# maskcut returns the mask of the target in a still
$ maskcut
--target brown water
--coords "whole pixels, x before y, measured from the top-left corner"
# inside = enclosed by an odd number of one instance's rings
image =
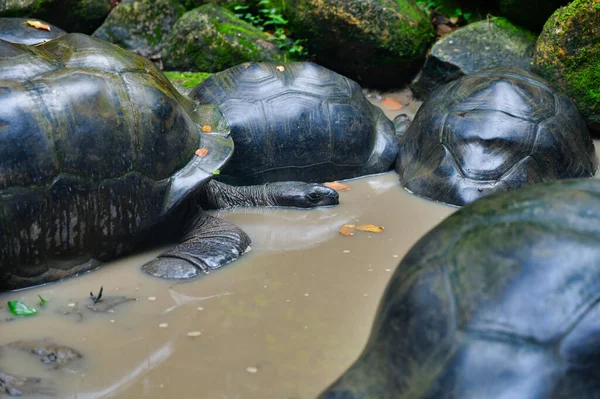
[[[400,189],[395,172],[385,174],[348,181],[351,191],[340,193],[341,204],[336,207],[308,211],[276,209],[242,209],[216,213],[243,228],[253,239],[252,251],[237,261],[205,277],[185,283],[175,283],[146,276],[140,272],[139,267],[158,253],[159,249],[113,262],[94,272],[63,282],[29,290],[0,295],[0,304],[17,298],[31,305],[38,303],[37,294],[50,301],[38,316],[7,322],[8,310],[0,309],[0,345],[20,339],[49,339],[71,346],[83,354],[84,358],[60,370],[49,370],[40,362],[16,351],[0,352],[0,369],[17,374],[53,378],[58,398],[186,398],[217,399],[240,398],[313,398],[344,371],[356,358],[367,339],[380,297],[395,268],[408,249],[427,231],[455,209],[422,200]],[[102,285],[106,295],[124,295],[138,299],[116,307],[113,313],[93,313],[87,309],[90,291],[97,293]],[[384,225],[384,233],[357,232],[351,238],[340,235],[337,230],[345,223]],[[374,103],[387,98],[406,104],[405,110],[386,113],[391,117],[400,112],[414,113],[418,105],[402,92],[371,98]]]
[[[341,193],[341,206],[318,210],[248,209],[217,213],[247,231],[253,239],[252,251],[234,263],[203,278],[185,283],[174,283],[146,276],[139,271],[140,265],[154,257],[158,250],[113,262],[94,272],[60,283],[0,296],[0,302],[17,298],[29,304],[37,304],[37,293],[50,302],[38,316],[0,324],[0,345],[24,338],[47,338],[71,346],[84,354],[84,360],[64,370],[45,370],[40,362],[13,352],[0,358],[0,369],[23,375],[54,377],[63,398],[93,398],[112,397],[135,398],[311,398],[337,377],[357,356],[367,337],[380,295],[400,259],[418,238],[452,211],[449,207],[428,203],[400,189],[395,173],[348,181],[351,191]],[[120,305],[113,313],[99,314],[90,312],[84,305],[91,303],[89,291],[97,292],[104,285],[104,295],[136,296],[137,301]],[[337,231],[345,223],[370,223],[386,227],[383,233],[358,232],[352,237],[341,236]],[[195,330],[202,334],[193,338],[186,334]],[[82,316],[73,312],[76,305]]]
[[[84,355],[83,359],[60,370],[49,370],[38,360],[16,351],[3,351],[0,355],[0,369],[16,374],[52,378],[60,398],[271,398],[312,398],[348,367],[360,352],[367,338],[380,296],[400,259],[419,237],[451,212],[452,208],[430,203],[410,195],[400,188],[395,172],[349,181],[350,191],[340,193],[342,203],[336,207],[306,211],[285,209],[241,209],[216,213],[246,230],[253,239],[252,251],[234,263],[203,278],[184,283],[175,283],[146,276],[139,271],[140,266],[158,253],[159,249],[113,262],[92,273],[59,283],[24,291],[0,295],[0,304],[17,298],[31,305],[38,304],[37,294],[50,301],[38,316],[7,322],[8,310],[0,308],[0,345],[20,339],[49,339],[73,347]],[[114,313],[92,313],[88,308],[90,291],[96,292],[104,285],[104,295],[124,295],[138,299],[116,307]],[[384,226],[384,233],[357,232],[351,238],[340,235],[338,230],[345,223],[367,223]],[[381,97],[374,93],[370,99],[375,103],[386,97],[406,104],[409,114],[416,108],[402,92]]]

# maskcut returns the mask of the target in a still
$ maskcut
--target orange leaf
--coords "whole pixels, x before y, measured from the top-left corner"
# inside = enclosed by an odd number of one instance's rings
[[[343,235],[346,236],[350,236],[354,235],[355,225],[351,224],[345,224],[340,228],[339,232]]]
[[[376,233],[382,233],[384,229],[383,227],[374,225],[372,224],[367,224],[363,225],[359,225],[354,227],[358,230]]]
[[[207,125],[203,125],[205,126],[202,126],[202,130],[203,132],[207,132],[207,133],[211,131],[211,126]]]
[[[280,65],[275,67],[277,68],[276,69],[281,72],[283,72],[285,70],[284,66]]]
[[[388,99],[384,99],[383,101],[382,99],[382,103],[387,109],[397,111],[397,110],[401,110],[403,107],[404,106],[400,103],[396,101]]]
[[[325,186],[333,189],[337,191],[349,191],[350,189],[350,187],[344,184],[337,182],[329,182],[322,184]]]
[[[201,149],[197,149],[195,153],[196,155],[197,156],[202,158],[205,157],[208,153],[209,152],[207,148],[199,148]]]
[[[29,25],[37,29],[45,30],[50,31],[50,26],[39,21],[32,20],[28,20],[27,23]]]

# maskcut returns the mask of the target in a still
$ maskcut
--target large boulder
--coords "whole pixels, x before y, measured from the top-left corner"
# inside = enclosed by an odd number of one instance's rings
[[[165,42],[166,37],[185,10],[179,0],[123,0],[110,14],[101,27],[94,32],[93,36],[112,43],[150,59],[160,64],[160,58]]]
[[[285,5],[285,10],[294,37],[308,39],[307,47],[317,63],[353,79],[366,86],[388,88],[403,86],[413,77],[422,63],[427,50],[434,38],[433,26],[427,13],[412,0],[281,0]]]
[[[0,17],[26,17],[43,19],[69,32],[79,32],[91,34],[96,29],[100,26],[110,11],[118,2],[114,0],[8,0],[0,2]]]
[[[575,0],[567,6],[556,11],[547,22],[537,42],[536,52],[534,62],[534,71],[545,78],[568,95],[573,99],[594,135],[600,136],[600,5],[597,0]]]
[[[415,95],[419,98],[424,98],[437,87],[477,70],[486,69],[502,66],[516,66],[530,71],[536,43],[536,36],[524,29],[515,26],[503,18],[492,18],[464,26],[444,36],[434,44],[426,59],[423,69],[415,79],[411,86]]]
[[[239,19],[230,11],[214,4],[208,4],[185,13],[178,21],[167,38],[163,55],[165,70],[188,71],[217,72],[247,61],[281,61],[281,56],[276,46],[268,40],[268,36],[263,32],[250,24]]]
[[[513,22],[539,32],[542,28],[547,20],[556,9],[569,3],[569,0],[529,0],[525,1],[521,0],[499,0],[498,4],[501,13],[507,17]]]

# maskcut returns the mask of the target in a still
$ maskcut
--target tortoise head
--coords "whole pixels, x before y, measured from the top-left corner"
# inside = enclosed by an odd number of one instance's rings
[[[404,114],[398,114],[393,120],[393,122],[395,130],[395,135],[397,140],[400,140],[404,135],[410,125],[412,121],[410,117],[408,115]]]

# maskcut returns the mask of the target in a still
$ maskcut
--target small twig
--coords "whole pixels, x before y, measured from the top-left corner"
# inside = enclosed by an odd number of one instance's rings
[[[101,286],[98,296],[94,296],[93,292],[90,292],[90,296],[95,304],[96,304],[101,300],[103,292],[103,286]]]

